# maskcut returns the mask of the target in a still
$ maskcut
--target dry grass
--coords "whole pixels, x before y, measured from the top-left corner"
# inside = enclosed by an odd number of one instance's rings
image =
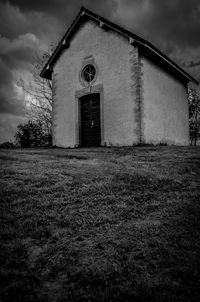
[[[62,149],[0,150],[1,168],[1,213],[0,222],[1,248],[0,252],[1,278],[0,292],[2,301],[53,301],[57,302],[72,301],[103,301],[196,302],[200,300],[200,148],[180,147],[132,147],[128,148],[110,148],[66,150]]]

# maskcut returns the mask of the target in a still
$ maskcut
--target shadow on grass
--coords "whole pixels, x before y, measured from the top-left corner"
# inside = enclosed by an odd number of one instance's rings
[[[102,165],[87,167],[73,164],[78,171],[70,170],[71,166],[67,165],[61,175],[54,176],[55,168],[60,172],[62,159],[88,159],[84,152],[69,154],[54,151],[58,166],[44,166],[44,157],[38,157],[39,163],[48,175],[39,174],[26,176],[23,180],[23,185],[19,186],[17,178],[18,169],[13,175],[7,167],[4,177],[4,186],[8,182],[1,199],[1,238],[2,246],[0,252],[2,284],[0,288],[2,301],[33,301],[58,302],[71,301],[166,302],[200,302],[200,212],[198,182],[192,183],[198,174],[197,163],[199,157],[194,155],[185,166],[184,155],[178,163],[175,155],[164,158],[164,169],[169,163],[176,167],[174,175],[180,174],[181,178],[177,181],[176,177],[170,178],[170,174],[160,177],[143,170],[129,170],[116,161],[115,165],[108,166],[106,172],[94,173],[102,170]],[[129,150],[117,149],[116,153],[130,154]],[[41,153],[51,160],[52,156],[45,151]],[[147,155],[145,159],[147,167],[150,160]],[[162,159],[163,151],[155,156]],[[12,178],[13,182],[6,178],[6,175]],[[106,163],[111,163],[109,157]],[[67,175],[63,174],[66,168]]]

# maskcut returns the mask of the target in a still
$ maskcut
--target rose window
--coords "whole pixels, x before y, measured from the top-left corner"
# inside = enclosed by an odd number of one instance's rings
[[[87,83],[91,83],[94,79],[96,74],[96,70],[94,66],[90,64],[88,65],[86,65],[83,70],[82,73],[82,77]]]

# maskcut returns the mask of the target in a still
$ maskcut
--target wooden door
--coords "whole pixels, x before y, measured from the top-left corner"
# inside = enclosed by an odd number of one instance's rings
[[[100,95],[96,93],[97,94],[91,94],[84,96],[80,98],[80,120],[81,118],[80,127],[80,132],[81,146],[84,147],[91,147],[100,146],[101,142],[101,137],[100,116]]]

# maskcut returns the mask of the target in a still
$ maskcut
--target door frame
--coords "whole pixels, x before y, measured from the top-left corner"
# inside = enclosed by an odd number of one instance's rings
[[[102,84],[98,84],[96,85],[90,86],[82,89],[75,92],[75,147],[81,147],[81,123],[80,100],[81,97],[91,94],[99,94],[100,98],[100,123],[101,137],[101,141],[100,145],[103,146],[105,145],[104,140],[104,105],[103,90],[103,86]]]

